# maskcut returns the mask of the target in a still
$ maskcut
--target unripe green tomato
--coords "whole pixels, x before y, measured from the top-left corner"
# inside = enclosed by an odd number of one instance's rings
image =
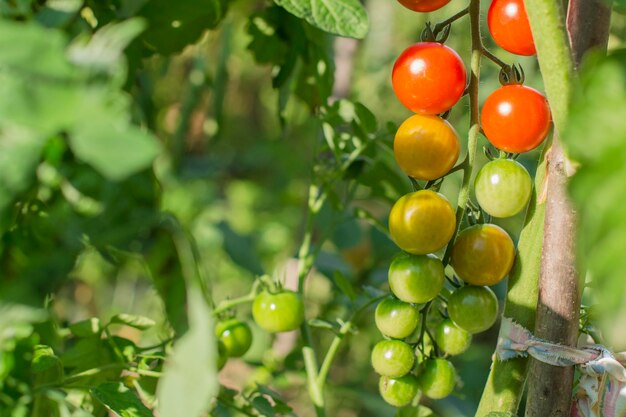
[[[388,276],[390,288],[394,295],[402,301],[410,303],[425,303],[435,298],[439,293],[443,287],[445,278],[443,264],[436,256],[431,254],[425,255],[413,255],[403,252],[394,257],[390,266]]]
[[[382,397],[389,404],[396,407],[401,407],[409,404],[416,397],[418,390],[418,384],[417,379],[413,374],[408,374],[399,378],[392,378],[385,376],[381,376],[379,382],[379,390]]]
[[[228,354],[227,356],[226,348],[223,343],[219,340],[218,339],[217,346],[218,350],[217,359],[217,369],[220,370],[224,367],[228,359]]]
[[[392,298],[388,298],[379,303],[375,311],[375,319],[376,325],[383,335],[393,338],[400,339],[405,338],[412,334],[419,322],[419,311],[412,305]]]
[[[417,376],[419,387],[422,391],[424,395],[432,399],[441,399],[447,397],[453,390],[456,384],[456,372],[452,363],[447,360],[440,358],[426,360],[420,365]]]
[[[215,329],[215,334],[223,345],[228,357],[241,357],[247,352],[251,345],[252,341],[252,333],[248,324],[237,319],[229,319],[229,320],[218,322]]]
[[[471,333],[478,333],[488,329],[495,323],[498,313],[498,301],[496,296],[490,288],[477,286],[464,286],[453,292],[448,301],[448,312],[450,317],[455,324],[465,330]]]
[[[297,329],[301,325],[304,320],[304,305],[298,294],[292,291],[284,290],[275,294],[264,291],[258,294],[255,299],[252,306],[252,314],[255,321],[260,327],[267,331],[272,333],[285,332]]]
[[[434,338],[437,344],[444,352],[450,355],[458,355],[466,351],[470,346],[472,337],[471,333],[459,327],[450,319],[445,319],[436,326]]]
[[[478,173],[475,180],[475,193],[479,204],[483,210],[492,216],[502,218],[514,216],[525,208],[529,200],[532,189],[531,177],[525,168],[519,163],[513,160],[505,159],[496,159],[485,164]]]
[[[415,355],[411,346],[404,342],[397,340],[382,340],[375,345],[372,351],[371,360],[373,368],[378,374],[395,378],[406,375],[413,367],[415,360]]]

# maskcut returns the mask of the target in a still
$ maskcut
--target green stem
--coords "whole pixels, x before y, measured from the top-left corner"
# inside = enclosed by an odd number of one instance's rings
[[[468,88],[468,92],[470,101],[470,126],[468,136],[468,151],[464,161],[460,164],[463,168],[463,178],[457,201],[455,238],[450,241],[446,249],[443,259],[444,266],[448,263],[450,258],[453,245],[460,228],[462,220],[465,214],[466,206],[469,200],[470,192],[470,183],[476,156],[478,137],[480,130],[479,115],[479,95],[480,64],[483,51],[482,41],[480,35],[480,0],[471,0],[469,8],[470,17],[471,37],[472,49],[470,63],[470,80]]]
[[[256,280],[253,285],[250,292],[246,295],[237,298],[224,300],[220,302],[213,312],[214,316],[216,316],[223,312],[228,310],[236,306],[252,302],[255,298],[257,294],[260,281]]]

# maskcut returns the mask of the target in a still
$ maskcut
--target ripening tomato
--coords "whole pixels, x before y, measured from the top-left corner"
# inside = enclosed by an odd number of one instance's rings
[[[488,329],[495,323],[498,313],[498,301],[494,292],[488,287],[481,287],[468,285],[455,290],[449,298],[447,307],[450,318],[457,326],[471,333],[478,333]]]
[[[530,25],[523,0],[493,0],[489,9],[487,19],[489,30],[496,44],[509,52],[514,54],[527,56],[534,55],[536,51]]]
[[[519,163],[513,160],[507,159],[496,159],[485,164],[478,173],[475,180],[474,187],[477,200],[481,208],[491,216],[503,218],[513,216],[522,211],[526,206],[530,198],[532,190],[532,184],[530,175],[524,167]]]
[[[407,253],[401,252],[393,258],[388,274],[388,279],[390,288],[394,295],[404,302],[411,303],[425,303],[435,298],[439,293],[443,287],[445,279],[444,267],[441,261],[436,256],[431,254],[425,255],[412,255]]]
[[[433,115],[443,113],[452,108],[462,96],[466,85],[466,71],[462,60],[454,50],[442,44],[435,42],[419,42],[405,49],[395,62],[392,73],[392,82],[393,88],[400,102],[415,113]]]
[[[458,276],[466,282],[473,285],[494,285],[501,281],[510,271],[514,261],[515,255],[514,243],[506,231],[494,224],[477,224],[461,231],[454,244],[451,256],[451,264]]]
[[[481,124],[486,137],[496,148],[509,152],[517,153],[528,152],[541,144],[549,132],[551,121],[550,110],[546,98],[535,89],[520,84],[504,85],[494,91],[486,100],[483,106],[481,116]]]
[[[272,333],[291,331],[296,329],[301,325],[304,320],[304,305],[299,295],[292,291],[284,290],[277,293],[271,293],[267,291],[263,291],[255,297],[252,307],[252,314],[255,321],[262,329]]]
[[[415,115],[410,117],[401,124],[395,136],[394,143],[394,155],[399,166],[406,174],[414,178],[424,180],[432,180],[442,177],[453,167],[457,160],[460,152],[460,144],[458,136],[453,127],[445,120],[438,116],[422,115]]]
[[[227,357],[239,357],[244,355],[250,347],[252,343],[252,333],[248,324],[237,319],[229,319],[229,320],[218,322],[215,329],[215,333],[219,340],[223,344]]]
[[[398,0],[400,4],[409,9],[418,12],[429,12],[437,10],[441,8],[450,2],[450,0]]]
[[[383,335],[394,338],[401,339],[405,338],[412,334],[419,322],[419,313],[416,307],[402,301],[392,298],[388,298],[379,303],[375,311],[375,322],[377,327]]]
[[[441,399],[447,397],[453,390],[456,384],[456,372],[452,363],[445,359],[439,358],[425,360],[419,367],[417,376],[419,387],[422,391],[424,395],[432,399]]]
[[[446,198],[441,194],[428,190],[421,190],[404,195],[392,207],[389,217],[389,229],[392,240],[402,249],[410,253],[419,255],[434,252],[442,248],[449,242],[453,235],[456,227],[456,219],[454,210]]]
[[[398,378],[391,378],[386,376],[382,376],[379,381],[379,391],[383,399],[392,406],[401,407],[409,404],[415,397],[418,391],[418,384],[417,379],[413,374],[408,374]]]
[[[413,367],[415,359],[415,355],[411,346],[404,342],[399,340],[382,340],[375,345],[372,351],[371,358],[372,365],[375,371],[381,375],[396,378],[406,375]]]

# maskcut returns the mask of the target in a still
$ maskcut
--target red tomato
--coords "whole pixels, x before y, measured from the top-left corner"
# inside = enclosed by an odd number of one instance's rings
[[[493,0],[489,9],[487,19],[489,30],[495,42],[504,49],[514,54],[527,56],[536,54],[535,47],[527,14],[525,8],[523,0]]]
[[[400,4],[409,9],[418,12],[429,12],[437,10],[441,8],[450,2],[450,0],[398,0]]]
[[[551,122],[551,116],[548,104],[544,96],[533,88],[518,84],[502,86],[493,92],[487,99],[482,107],[481,121],[483,130],[487,138],[495,147],[508,152],[518,153],[527,152],[539,146],[548,134]]]
[[[419,42],[409,47],[399,56],[394,65],[392,75],[393,88],[400,102],[413,112],[423,114],[432,115],[444,113],[455,105],[464,93],[466,82],[466,71],[462,60],[454,50],[437,42]]]

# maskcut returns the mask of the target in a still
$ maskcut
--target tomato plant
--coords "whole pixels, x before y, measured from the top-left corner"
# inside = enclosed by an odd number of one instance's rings
[[[493,92],[488,96],[483,105],[481,116],[481,124],[487,138],[496,148],[509,152],[518,153],[527,152],[537,147],[543,142],[549,131],[551,123],[551,116],[547,101],[543,95],[534,89],[523,85],[514,84],[503,86]]]
[[[418,370],[418,381],[419,387],[425,396],[434,399],[441,399],[446,397],[451,394],[456,384],[456,371],[452,363],[445,359],[439,358],[434,359],[427,359],[421,364]]]
[[[417,394],[419,389],[417,379],[414,375],[410,374],[397,378],[393,378],[385,376],[382,376],[379,381],[379,391],[383,399],[388,403],[396,407],[402,407],[409,404],[414,399]]]
[[[493,224],[478,224],[465,229],[459,233],[452,250],[451,264],[458,276],[466,282],[473,285],[494,285],[501,281],[511,270],[515,257],[515,250],[513,242],[509,235],[501,228]]]
[[[269,332],[274,333],[290,331],[297,329],[304,320],[304,304],[297,293],[286,290],[276,293],[272,293],[264,291],[257,295],[252,306],[252,314],[255,321],[260,327]]]
[[[377,343],[372,350],[371,359],[372,365],[375,371],[380,375],[395,378],[401,377],[407,374],[413,367],[415,360],[415,355],[411,346],[404,342],[397,340],[384,340]]]
[[[477,201],[482,209],[487,213],[495,217],[511,217],[522,211],[526,206],[530,198],[532,190],[532,185],[530,176],[527,171],[522,165],[515,161],[506,159],[498,159],[489,162],[480,169],[475,180],[474,187]]]
[[[403,196],[392,207],[389,217],[389,230],[391,237],[400,248],[412,254],[427,254],[438,250],[445,246],[452,237],[456,224],[456,220],[454,210],[446,198],[442,195],[429,190],[421,190]]]
[[[394,295],[404,302],[411,303],[424,303],[431,300],[436,297],[443,287],[445,278],[443,265],[439,259],[434,255],[413,255],[405,253],[399,253],[394,257],[390,266],[388,274],[389,286]]]
[[[487,287],[471,286],[464,286],[453,292],[449,299],[448,306],[448,310],[451,320],[459,327],[471,333],[478,333],[488,329],[495,323],[498,313],[498,301],[496,296],[491,289]]]
[[[457,133],[447,121],[437,116],[413,115],[403,122],[397,131],[394,141],[394,155],[399,166],[406,174],[416,179],[433,180],[444,176],[454,165],[459,157],[460,145]]]
[[[405,302],[393,299],[385,299],[379,303],[375,311],[375,319],[376,325],[383,335],[394,338],[400,339],[405,338],[412,334],[418,325],[419,315],[417,309],[413,306]]]
[[[489,8],[487,16],[487,21],[489,30],[495,42],[504,49],[514,54],[527,56],[534,55],[536,51],[527,14],[523,0],[493,0]]]
[[[248,324],[237,319],[231,319],[217,323],[215,331],[216,335],[224,348],[224,353],[229,357],[239,357],[244,355],[250,347],[252,343],[252,333]]]
[[[459,327],[451,319],[445,319],[438,324],[435,330],[434,336],[437,344],[444,352],[450,355],[457,355],[461,354],[467,350],[471,344],[472,336],[469,332]]]
[[[457,53],[449,47],[436,42],[421,42],[410,46],[402,52],[395,62],[392,73],[392,85],[397,97],[402,104],[415,113],[433,115],[446,112],[456,104],[463,94],[466,84],[466,70],[463,62]]]

